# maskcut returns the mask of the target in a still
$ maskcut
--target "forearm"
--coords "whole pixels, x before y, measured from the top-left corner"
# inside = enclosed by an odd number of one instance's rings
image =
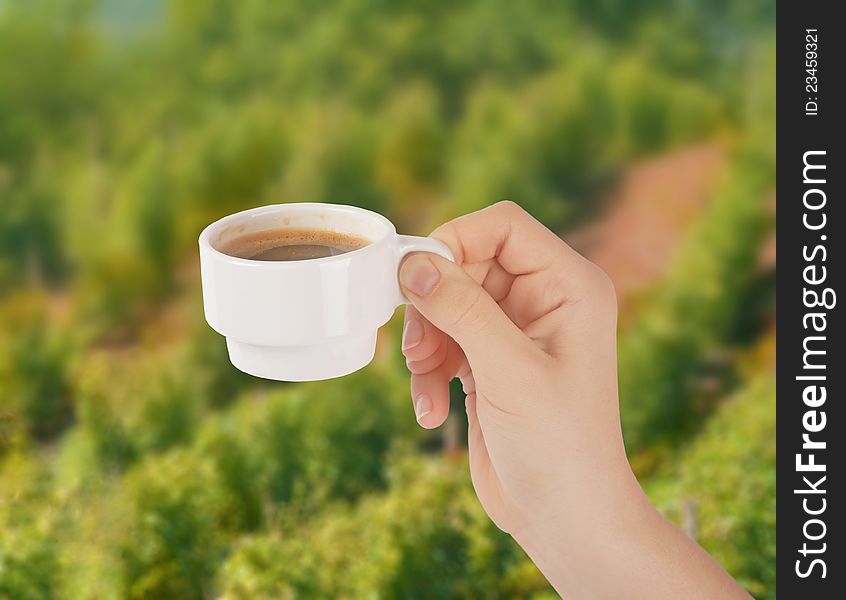
[[[527,526],[515,535],[516,539],[560,594],[568,600],[595,599],[709,599],[713,598],[746,600],[750,597],[703,549],[660,515],[647,499],[629,470],[629,476],[617,481],[609,488],[592,492],[590,496],[572,500],[568,506],[562,506],[558,515]]]

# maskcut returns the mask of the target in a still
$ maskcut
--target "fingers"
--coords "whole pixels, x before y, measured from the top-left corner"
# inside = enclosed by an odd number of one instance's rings
[[[541,352],[535,344],[514,324],[482,286],[465,272],[460,266],[434,255],[425,252],[410,255],[401,265],[399,278],[403,290],[419,312],[433,325],[450,337],[460,346],[475,371],[480,370],[493,374],[500,374],[513,370],[515,363]]]
[[[468,449],[471,479],[478,496],[483,502],[484,508],[495,524],[504,531],[509,532],[506,526],[509,521],[508,515],[504,509],[505,504],[502,500],[501,488],[499,478],[494,470],[478,417],[477,408],[477,397],[475,393],[468,392],[465,402],[468,424]],[[500,501],[492,501],[486,502],[482,499],[499,497]]]
[[[442,362],[430,370],[425,372],[413,373],[411,379],[412,400],[416,418],[419,424],[423,427],[429,429],[440,426],[446,419],[449,413],[450,401],[449,382],[462,370],[462,364],[466,364],[466,359],[458,346],[450,341],[447,345],[447,350]]]
[[[410,304],[406,308],[402,342],[402,351],[408,361],[418,361],[428,358],[444,343],[446,336],[436,328]]]
[[[425,374],[439,367],[446,358],[450,338],[435,327],[411,305],[407,305],[405,315],[405,322],[402,346],[402,351],[406,359],[407,366],[412,374]]]
[[[445,336],[441,336],[441,342],[429,356],[415,360],[407,359],[406,363],[409,370],[412,374],[420,374],[427,373],[437,368],[445,361],[449,346],[449,338]]]
[[[465,396],[465,405],[468,422],[468,445],[471,474],[476,473],[483,474],[487,468],[490,462],[484,438],[478,419],[476,405],[477,398],[475,393]]]
[[[462,264],[462,268],[476,281],[481,285],[495,301],[499,302],[508,296],[516,279],[516,276],[508,272],[500,265],[496,259],[490,259],[481,263],[466,263]]]
[[[468,374],[472,366],[471,388],[477,379],[500,391],[495,397],[487,396],[492,405],[510,413],[509,403],[523,396],[512,391],[530,389],[539,374],[553,363],[563,307],[613,306],[613,290],[604,274],[516,204],[504,201],[481,211],[459,218],[438,228],[432,235],[446,243],[456,256],[455,264],[429,253],[415,253],[406,258],[400,268],[399,279],[402,290],[414,306],[407,308],[402,347],[412,376],[412,396],[418,420],[424,428],[440,426],[449,411],[449,382],[461,370]],[[568,329],[592,335],[591,309],[568,312]]]
[[[453,220],[436,229],[431,235],[447,244],[451,249],[458,264],[482,262],[496,258],[505,270],[515,275],[532,273],[549,267],[556,257],[568,248],[561,239],[513,202],[505,201]]]
[[[555,300],[559,302],[570,297],[583,297],[591,294],[597,289],[602,292],[607,277],[594,265],[569,246],[559,237],[515,203],[510,201],[503,201],[476,212],[458,218],[443,225],[432,232],[431,237],[439,239],[449,246],[455,257],[457,264],[476,263],[495,259],[504,270],[512,275],[520,276],[549,271],[559,283],[555,288],[560,297]]]
[[[413,407],[419,424],[427,429],[440,426],[447,417],[449,410],[449,384],[452,378],[462,371],[461,365],[467,362],[460,349],[448,336],[434,326],[412,305],[407,305],[403,338],[403,353],[406,357],[408,367],[412,374],[411,382]]]

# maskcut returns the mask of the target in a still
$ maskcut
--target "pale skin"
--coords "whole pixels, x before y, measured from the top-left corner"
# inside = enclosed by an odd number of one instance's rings
[[[403,348],[411,375],[412,399],[418,422],[425,428],[439,427],[449,414],[449,381],[458,376],[467,396],[469,462],[472,481],[480,502],[492,521],[516,540],[560,594],[569,600],[621,599],[747,599],[751,597],[701,547],[667,521],[650,503],[632,472],[625,453],[619,417],[616,356],[616,296],[608,276],[511,201],[503,202],[444,224],[430,235],[445,242],[455,254],[455,264],[433,254],[410,255],[400,268],[400,284],[412,304],[406,309]]]

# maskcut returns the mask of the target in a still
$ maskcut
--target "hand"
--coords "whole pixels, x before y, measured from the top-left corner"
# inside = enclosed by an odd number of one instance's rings
[[[648,503],[627,462],[620,426],[616,376],[616,296],[608,276],[512,202],[503,202],[445,224],[430,234],[448,245],[455,255],[455,264],[431,254],[412,254],[400,267],[400,284],[413,305],[407,308],[402,346],[411,375],[412,398],[418,422],[429,429],[443,424],[449,410],[449,381],[459,376],[466,394],[470,471],[475,490],[489,517],[518,541],[555,586],[569,598],[645,598],[748,597],[705,552],[664,520]],[[666,594],[653,581],[658,567]]]

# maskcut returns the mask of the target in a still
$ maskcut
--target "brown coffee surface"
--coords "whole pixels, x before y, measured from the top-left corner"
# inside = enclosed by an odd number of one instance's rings
[[[371,243],[367,238],[354,234],[328,230],[305,228],[280,228],[246,234],[230,240],[220,245],[219,249],[226,254],[240,258],[263,261],[296,261],[333,256],[359,249]]]

